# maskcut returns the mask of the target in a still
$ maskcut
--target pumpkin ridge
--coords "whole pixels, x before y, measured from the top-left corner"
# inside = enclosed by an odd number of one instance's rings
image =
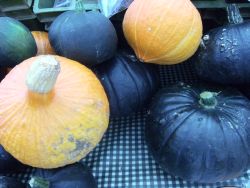
[[[178,29],[179,23],[183,20],[179,19],[178,20],[174,27],[172,31],[172,33],[167,41],[163,43],[165,43],[168,44],[171,39],[172,41],[172,35],[173,37],[176,33],[177,27]],[[148,48],[148,46],[151,46],[148,44],[147,47],[145,47],[145,49],[147,49],[146,51],[145,52],[142,59],[146,61],[145,62],[149,61],[146,59],[149,59],[145,57],[147,57],[148,50],[147,48]],[[159,24],[159,27],[158,26],[156,30],[158,31],[162,25],[163,24]],[[165,14],[162,14],[161,17],[165,16],[168,12],[166,10]],[[150,43],[152,43],[154,38],[155,37],[151,37]],[[159,23],[160,23],[164,20],[159,20]],[[174,1],[172,2],[176,4],[176,2],[175,2]],[[168,5],[170,6],[173,4]],[[181,2],[179,1],[178,1],[177,2]],[[154,34],[156,33],[155,31]],[[164,52],[163,54],[165,54]],[[182,9],[182,6],[181,7]]]
[[[154,39],[152,36],[150,42],[149,41],[145,47],[146,51],[145,49],[144,53],[141,58],[142,59],[145,61],[146,61],[145,58],[147,56],[148,50],[149,52],[148,45],[150,48],[150,43],[151,45]],[[177,27],[179,23],[180,22],[183,20],[178,19],[176,24],[173,30],[171,36],[170,34],[169,39],[166,43],[171,40],[173,35],[177,33],[174,32],[177,30]],[[154,29],[154,34],[152,35],[154,35],[158,32],[162,25],[163,24],[159,24],[155,30]],[[161,23],[164,21],[162,20],[168,12],[167,11],[162,15],[161,16],[161,20],[160,18],[159,23]],[[171,4],[169,2],[168,7],[165,8],[167,9],[173,4]],[[177,3],[173,1],[172,3],[173,3]],[[176,1],[179,2],[181,1]]]
[[[138,110],[141,105],[142,107],[142,103],[141,100],[142,102],[141,98],[142,99],[139,88],[138,87],[137,81],[131,72],[131,69],[124,63],[121,64],[125,67],[125,68],[132,79],[134,84],[136,88],[139,104],[138,102],[137,107]],[[122,58],[122,63],[124,61]]]
[[[246,149],[247,153],[249,156],[250,158],[250,148],[247,143],[245,143],[243,138],[241,134],[238,130],[238,129],[240,129],[235,127],[233,119],[230,117],[234,114],[229,115],[227,112],[226,114],[224,110],[225,115],[224,113],[224,115],[228,121],[230,121],[231,124],[235,132],[239,137],[242,143],[242,146]]]
[[[146,67],[144,66],[142,66],[142,71],[144,76],[145,74],[146,79],[148,84],[146,85],[149,85],[150,89],[150,91],[153,91],[154,88],[153,87],[152,80],[150,80],[150,76],[146,70]]]
[[[224,128],[220,123],[219,126],[222,132],[224,144],[224,148],[228,149],[226,148],[228,148],[228,144],[226,138]],[[226,176],[226,173],[228,169],[228,166],[232,164],[229,164],[228,159],[229,161],[228,154],[227,152],[226,162],[225,169],[227,170],[224,171],[223,178]],[[219,118],[218,118],[221,123],[223,123]],[[229,150],[224,150],[227,151]]]
[[[147,4],[142,3],[139,10],[138,10],[135,21],[135,29],[134,33],[135,31],[134,37],[136,42],[135,43],[135,50],[138,55],[139,59],[141,56],[140,52],[141,54],[141,49],[139,49],[139,46],[138,48],[140,42],[138,42],[140,41],[136,39],[138,39],[137,34],[137,27],[138,29],[137,25],[139,16],[141,13],[143,6],[143,5]]]
[[[161,59],[168,58],[166,57],[171,57],[173,53],[176,53],[174,52],[178,51],[178,49],[182,47],[183,43],[185,43],[187,38],[189,38],[191,33],[195,32],[194,28],[193,27],[193,26],[196,20],[194,15],[193,17],[192,23],[192,27],[190,27],[190,29],[186,35],[179,43],[175,48],[170,51],[166,52],[168,53],[164,52],[163,54],[165,54],[165,55],[153,58],[153,57],[146,60],[147,61],[157,61]],[[177,59],[182,56],[178,56],[176,55],[175,59]],[[184,55],[180,53],[179,53],[179,55]],[[171,61],[175,61],[177,60],[173,60]]]
[[[105,83],[109,83],[110,86],[113,92],[111,92],[115,95],[114,99],[115,97],[116,105],[116,109],[117,107],[119,112],[117,113],[121,113],[122,111],[122,109],[120,108],[121,104],[120,106],[120,101],[118,100],[119,98],[117,94],[115,88],[114,90],[114,85],[111,79],[110,79],[108,74],[105,74],[106,79],[107,77],[108,82]],[[110,91],[109,93],[111,93]]]
[[[167,137],[165,137],[163,141],[159,150],[163,150],[161,149],[164,148],[168,142],[177,130],[181,127],[184,122],[188,120],[191,116],[197,112],[199,110],[193,110],[193,112],[189,113],[177,126],[176,124],[174,128],[171,129],[175,129],[171,131]],[[190,106],[189,104],[187,107]]]

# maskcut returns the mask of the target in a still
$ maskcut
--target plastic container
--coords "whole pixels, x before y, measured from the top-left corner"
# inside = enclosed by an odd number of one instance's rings
[[[66,11],[79,9],[83,8],[83,1],[81,0],[72,0],[69,6],[63,7],[54,7],[55,0],[34,0],[33,12],[36,14],[40,22],[52,22],[57,16]]]
[[[192,0],[193,4],[198,8],[203,9],[213,9],[226,8],[227,6],[227,4],[225,0]],[[239,6],[237,7],[241,8],[246,7],[250,7],[250,3],[241,3],[237,5]]]
[[[13,11],[4,12],[4,15],[10,17],[14,18],[18,20],[27,20],[36,18],[36,16],[33,12],[32,9],[28,8],[28,9],[17,10]]]
[[[32,5],[33,0],[0,0],[0,9],[2,12],[11,11],[21,10],[25,9],[29,9]]]

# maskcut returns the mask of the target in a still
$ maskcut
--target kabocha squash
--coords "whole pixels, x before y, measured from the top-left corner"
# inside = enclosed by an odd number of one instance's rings
[[[92,174],[90,169],[87,166],[80,163],[76,163],[74,164],[59,168],[55,169],[35,169],[35,172],[29,182],[30,188],[97,188],[97,185],[95,180]]]
[[[49,39],[53,48],[56,52],[58,54],[80,62],[83,64],[90,66],[101,63],[113,57],[115,54],[117,43],[117,37],[115,29],[111,22],[105,16],[100,13],[96,12],[69,11],[62,14],[56,18],[50,27],[49,34]]]
[[[114,117],[125,116],[137,111],[144,107],[146,102],[151,98],[158,88],[159,84],[159,79],[157,69],[154,65],[150,65],[144,64],[138,61],[134,54],[126,50],[120,50],[113,59],[100,65],[95,67],[94,71],[101,82],[107,94],[109,100],[111,116]]]
[[[200,77],[204,79],[222,84],[243,84],[250,83],[250,29],[250,21],[243,22],[238,9],[235,5],[229,5],[228,10],[230,21],[231,24],[211,30],[203,37],[203,41],[200,46],[195,57],[195,65],[197,72]]]
[[[37,51],[35,41],[31,33],[26,26],[25,26],[20,22],[12,18],[6,17],[0,17],[0,66],[3,66],[12,67],[22,62],[22,61],[35,55]]]
[[[219,181],[223,181],[240,176],[250,168],[250,101],[237,91],[232,89],[215,88],[204,86],[192,86],[182,84],[163,89],[156,95],[151,105],[146,122],[146,141],[153,156],[165,171],[189,181],[205,183],[214,183]]]
[[[14,67],[0,84],[0,143],[10,154],[23,163],[34,167],[45,168],[55,168],[76,162],[88,154],[97,144],[101,139],[108,126],[109,118],[109,106],[106,94],[101,84],[92,71],[79,63],[60,56],[45,55],[31,58]]]
[[[123,28],[125,36],[128,42],[134,50],[139,59],[144,62],[162,64],[177,64],[187,59],[193,55],[197,49],[199,45],[202,34],[202,21],[199,13],[190,0],[145,0],[143,1],[133,1],[127,10],[124,17],[123,24]]]
[[[43,55],[52,54],[52,55],[56,53],[54,51],[50,44],[48,37],[48,33],[47,32],[39,31],[33,31],[31,32],[35,40],[37,48],[37,55]]]

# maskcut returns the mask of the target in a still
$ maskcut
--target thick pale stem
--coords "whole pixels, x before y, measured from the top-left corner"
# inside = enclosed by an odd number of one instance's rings
[[[38,177],[32,177],[29,181],[29,183],[28,181],[30,187],[33,188],[49,188],[49,183],[50,185],[49,181],[46,180],[42,178]]]
[[[56,60],[54,56],[48,55],[44,55],[42,56],[38,56],[36,61],[32,63],[32,64],[26,76],[26,84],[29,90],[36,93],[45,94],[50,92],[53,88],[56,82],[58,76],[60,72],[60,63]]]
[[[213,92],[205,91],[206,92],[202,92],[200,95],[200,101],[199,101],[202,106],[206,108],[212,108],[216,106],[217,102],[215,95]]]

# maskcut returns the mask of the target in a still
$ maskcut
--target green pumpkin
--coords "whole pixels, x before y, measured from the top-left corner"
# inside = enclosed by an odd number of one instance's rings
[[[0,17],[0,66],[3,66],[12,67],[20,63],[24,60],[36,55],[37,49],[35,41],[29,29],[20,22],[12,18],[6,17]]]

